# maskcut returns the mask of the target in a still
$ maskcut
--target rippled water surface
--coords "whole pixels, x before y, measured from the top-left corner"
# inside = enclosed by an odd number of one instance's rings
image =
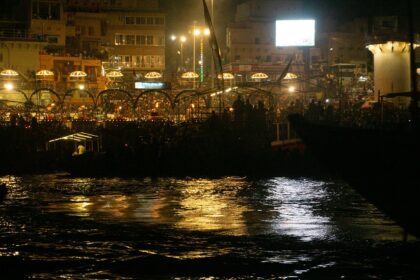
[[[61,173],[41,176],[2,176],[0,181],[8,185],[8,194],[0,204],[0,268],[10,276],[43,279],[116,279],[176,279],[249,279],[253,278],[270,279],[417,279],[420,275],[420,242],[411,236],[406,244],[402,241],[403,231],[396,225],[342,182],[280,177],[261,180],[233,177],[217,179],[132,179],[110,178],[105,179],[73,178]]]

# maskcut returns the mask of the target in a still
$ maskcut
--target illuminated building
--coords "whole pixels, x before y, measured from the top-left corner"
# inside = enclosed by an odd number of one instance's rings
[[[298,15],[302,14],[302,2],[294,0],[275,1],[271,0],[259,1],[251,0],[243,3],[237,6],[235,18],[235,22],[229,24],[226,33],[226,46],[225,57],[227,62],[224,66],[224,70],[236,74],[236,79],[240,81],[250,80],[251,75],[256,72],[263,72],[268,74],[273,79],[284,69],[290,57],[294,57],[294,61],[291,72],[301,73],[303,70],[303,59],[302,52],[296,47],[279,48],[275,46],[275,20],[283,18],[288,18],[292,15]]]

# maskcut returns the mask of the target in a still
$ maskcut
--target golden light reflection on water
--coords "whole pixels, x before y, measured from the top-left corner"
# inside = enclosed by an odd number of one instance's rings
[[[126,220],[159,224],[173,224],[175,228],[197,231],[221,231],[233,235],[244,235],[248,233],[247,225],[244,219],[244,213],[251,210],[237,196],[238,191],[243,187],[243,182],[236,183],[232,180],[224,182],[231,185],[227,187],[222,180],[194,180],[180,181],[176,191],[168,191],[164,190],[148,193],[124,195],[117,194],[88,196],[82,195],[76,195],[65,201],[60,200],[49,203],[48,208],[50,212],[62,212],[81,217],[101,216],[107,219]]]
[[[85,196],[80,195],[72,197],[69,202],[59,202],[51,203],[47,206],[50,212],[70,212],[70,215],[80,216],[83,217],[87,217],[100,214],[117,218],[123,218],[129,216],[131,212],[129,209],[130,203],[125,195],[111,195],[89,196]]]
[[[176,213],[181,219],[176,223],[176,227],[184,229],[206,231],[226,231],[233,235],[243,235],[247,234],[247,230],[243,215],[249,209],[244,205],[239,204],[236,196],[238,189],[233,188],[230,192],[219,192],[218,187],[214,180],[195,180],[186,184],[182,189],[182,195],[180,199],[180,207]]]

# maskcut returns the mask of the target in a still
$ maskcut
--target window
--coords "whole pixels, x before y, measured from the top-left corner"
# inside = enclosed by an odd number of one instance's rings
[[[164,23],[164,18],[162,17],[155,17],[155,24],[158,25],[163,25]]]
[[[240,59],[240,55],[235,55],[235,59],[234,57],[235,61],[239,61]]]
[[[147,24],[149,25],[153,25],[154,21],[154,18],[152,17],[147,17]]]
[[[116,34],[115,37],[115,45],[120,45],[124,44],[124,36],[121,34]]]
[[[126,44],[129,45],[134,45],[135,43],[135,35],[126,35]]]
[[[260,38],[256,37],[258,38],[255,38],[254,42],[255,40],[255,44],[260,44]]]
[[[160,46],[164,46],[164,37],[160,36],[159,38],[158,36],[158,45]]]
[[[135,24],[135,17],[126,17],[125,20],[125,24]]]
[[[136,44],[139,45],[145,45],[146,41],[146,39],[144,35],[136,35]]]
[[[136,20],[136,24],[138,24],[142,25],[146,24],[146,18],[144,17],[137,17]]]
[[[94,36],[94,28],[91,26],[89,26],[88,29],[88,35],[90,36]]]
[[[149,34],[146,38],[146,44],[149,45],[153,45],[153,36],[149,36]]]

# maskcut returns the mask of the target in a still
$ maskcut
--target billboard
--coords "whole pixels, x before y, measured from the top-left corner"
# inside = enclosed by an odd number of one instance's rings
[[[311,19],[306,19],[302,20],[276,20],[276,47],[288,47],[311,46],[315,46],[315,20]]]
[[[170,83],[164,82],[135,82],[135,89],[143,89],[147,90],[154,89],[169,89],[171,88]]]

